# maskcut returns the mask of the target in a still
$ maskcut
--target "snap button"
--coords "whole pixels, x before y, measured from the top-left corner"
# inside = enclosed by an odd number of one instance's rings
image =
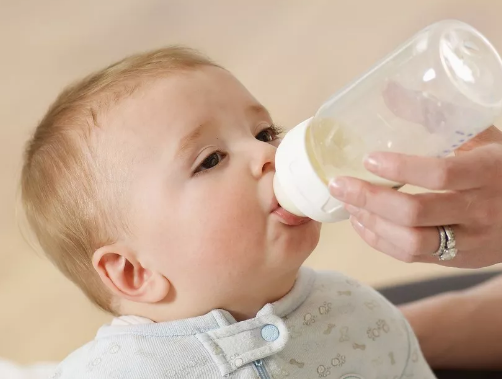
[[[280,334],[279,330],[276,326],[271,324],[268,324],[263,327],[261,331],[261,335],[264,340],[268,342],[272,342],[278,339]]]
[[[234,362],[236,367],[240,367],[242,366],[244,362],[242,358],[238,358],[234,360],[236,361]]]
[[[339,378],[342,379],[365,379],[362,376],[354,374],[349,374],[345,375]]]

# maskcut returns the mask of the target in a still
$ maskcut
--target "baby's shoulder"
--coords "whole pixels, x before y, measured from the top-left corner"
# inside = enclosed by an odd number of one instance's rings
[[[71,352],[57,367],[55,372],[51,379],[84,378],[102,378],[103,375],[100,376],[99,369],[103,360],[102,355],[102,351],[104,347],[102,341],[94,340]]]
[[[344,304],[351,303],[355,305],[361,305],[370,310],[382,308],[387,310],[396,308],[391,303],[372,287],[361,282],[342,273],[334,271],[315,271],[315,279],[312,290],[306,302],[317,301],[321,299],[328,299],[335,303]]]
[[[304,368],[323,377],[336,373],[340,377],[345,372],[358,372],[364,377],[400,377],[408,364],[411,355],[418,360],[419,350],[414,348],[411,343],[413,339],[412,332],[402,314],[399,310],[374,289],[338,272],[315,271],[315,278],[312,282],[309,294],[303,303],[286,317],[285,321],[292,343],[287,346],[283,353],[285,357],[293,357],[294,362],[303,362]]]
[[[335,288],[341,290],[356,290],[360,292],[376,292],[373,288],[367,285],[362,283],[356,279],[349,276],[343,273],[337,271],[327,270],[313,270],[315,278],[313,290],[321,291],[329,287],[333,290]]]
[[[127,334],[110,337],[97,338],[76,350],[69,355],[61,362],[52,378],[57,379],[131,379],[147,378],[143,367],[149,367],[148,373],[164,372],[167,368],[167,362],[172,359],[171,354],[176,347],[186,344],[188,337],[168,337]],[[165,346],[165,349],[158,349],[159,346]]]
[[[352,325],[365,328],[365,332],[371,329],[387,331],[391,324],[402,333],[406,333],[406,327],[402,320],[404,319],[400,311],[379,293],[374,289],[342,273],[331,271],[315,271],[315,277],[310,294],[303,303],[288,318],[297,322],[301,321],[303,325],[317,324],[321,323],[329,325]]]

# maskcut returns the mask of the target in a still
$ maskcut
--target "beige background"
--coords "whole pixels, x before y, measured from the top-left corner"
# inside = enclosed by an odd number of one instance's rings
[[[366,69],[410,35],[430,23],[445,18],[459,18],[477,27],[502,51],[502,28],[499,24],[502,7],[501,0],[421,0],[313,1],[277,0],[244,1],[96,0],[78,1],[0,0],[0,235],[0,356],[24,362],[61,359],[73,349],[93,337],[96,328],[109,318],[90,305],[75,287],[62,278],[45,260],[36,256],[22,240],[15,221],[14,206],[23,144],[50,102],[69,81],[131,53],[170,44],[186,44],[201,49],[234,72],[271,111],[277,122],[290,127],[311,115],[326,97]],[[366,247],[345,223],[325,227],[321,243],[308,262],[311,266],[341,270],[370,284],[379,285],[457,271],[433,266],[409,265],[395,261]]]

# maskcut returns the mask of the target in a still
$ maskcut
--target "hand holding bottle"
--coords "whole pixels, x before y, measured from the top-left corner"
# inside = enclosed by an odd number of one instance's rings
[[[364,164],[373,173],[389,180],[444,192],[436,193],[407,194],[354,178],[342,177],[336,179],[330,186],[331,194],[346,204],[346,208],[351,215],[350,221],[358,234],[373,248],[405,262],[432,262],[455,267],[475,268],[488,266],[502,262],[502,132],[492,126],[458,150],[455,157],[441,158],[410,156],[392,153],[370,153]],[[437,225],[453,225],[458,253],[454,260],[442,262],[431,254],[439,248]]]

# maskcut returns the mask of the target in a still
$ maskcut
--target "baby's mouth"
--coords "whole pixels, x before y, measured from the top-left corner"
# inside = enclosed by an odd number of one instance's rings
[[[296,226],[304,224],[311,221],[311,219],[306,217],[301,217],[293,214],[282,208],[274,197],[274,201],[272,207],[271,213],[273,213],[278,216],[282,223],[291,226]]]

